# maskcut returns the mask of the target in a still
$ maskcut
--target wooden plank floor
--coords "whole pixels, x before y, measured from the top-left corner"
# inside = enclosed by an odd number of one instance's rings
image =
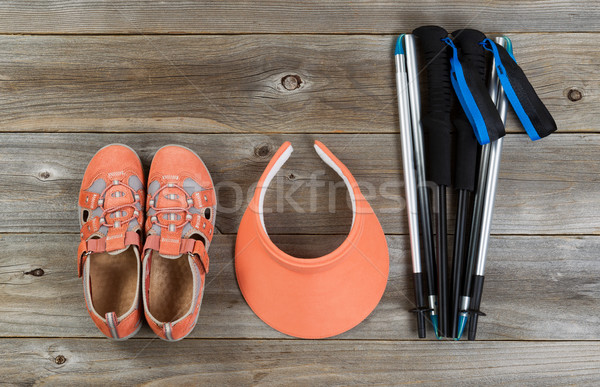
[[[535,0],[457,1],[312,1],[292,3],[278,0],[252,2],[128,1],[0,1],[0,261],[0,382],[10,384],[91,385],[120,384],[303,385],[396,384],[451,385],[600,385],[600,50],[600,7],[596,1]],[[510,111],[500,175],[482,309],[477,342],[436,342],[430,329],[427,340],[416,339],[410,260],[405,212],[392,53],[395,36],[423,24],[439,24],[450,30],[467,26],[492,34],[505,33],[514,41],[515,56],[555,118],[560,131],[536,143],[529,141]],[[146,170],[159,146],[176,142],[199,152],[213,175],[220,205],[204,302],[197,327],[187,339],[177,343],[162,342],[146,327],[126,343],[104,340],[86,312],[75,261],[78,234],[76,200],[83,172],[94,151],[113,141],[128,144],[139,153]],[[330,252],[343,240],[352,220],[341,180],[321,162],[312,149],[314,139],[322,140],[351,170],[380,219],[390,247],[390,278],[381,303],[360,326],[329,340],[295,340],[268,327],[250,311],[237,286],[233,266],[234,237],[253,185],[282,141],[293,141],[295,152],[276,178],[284,189],[296,189],[291,201],[281,201],[274,189],[268,192],[266,225],[276,244],[292,255],[314,257]],[[319,181],[317,207],[310,207],[311,179]]]

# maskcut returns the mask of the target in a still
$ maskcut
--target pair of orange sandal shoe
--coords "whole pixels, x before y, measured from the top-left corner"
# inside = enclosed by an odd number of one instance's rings
[[[84,295],[89,314],[97,326],[107,337],[122,340],[135,335],[142,325],[142,303],[146,320],[153,331],[164,340],[177,341],[187,336],[196,324],[204,291],[205,277],[209,267],[208,249],[213,235],[216,212],[216,198],[213,183],[208,170],[198,155],[185,147],[170,145],[159,149],[153,158],[146,187],[141,161],[134,150],[124,145],[114,144],[100,149],[89,163],[84,176],[79,197],[79,215],[81,227],[81,240],[78,251],[78,274],[83,280]]]

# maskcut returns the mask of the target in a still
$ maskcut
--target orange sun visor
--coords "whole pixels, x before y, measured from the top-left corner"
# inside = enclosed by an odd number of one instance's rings
[[[297,258],[284,253],[270,240],[264,224],[263,203],[270,182],[294,150],[289,142],[285,142],[271,160],[259,181],[253,197],[242,219],[237,236],[235,252],[235,267],[238,284],[246,301],[259,318],[275,329],[290,336],[310,339],[331,337],[349,330],[366,318],[377,305],[385,290],[389,271],[389,256],[386,238],[379,222],[371,207],[362,194],[356,181],[347,168],[320,141],[315,141],[314,148],[321,159],[340,175],[349,190],[353,212],[353,219],[351,229],[345,241],[334,251],[319,258]]]

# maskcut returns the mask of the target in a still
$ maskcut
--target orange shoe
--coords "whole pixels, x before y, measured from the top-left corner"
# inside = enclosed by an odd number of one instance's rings
[[[78,250],[78,275],[83,278],[84,295],[89,314],[96,325],[107,337],[122,340],[132,336],[141,328],[140,291],[140,273],[141,269],[140,256],[141,236],[144,217],[142,209],[145,197],[143,172],[141,163],[135,151],[125,145],[113,144],[100,149],[91,160],[85,172],[79,196],[79,217],[81,229],[81,240]]]
[[[182,339],[190,333],[196,324],[204,291],[205,276],[208,271],[209,259],[207,253],[213,234],[216,211],[216,199],[211,176],[201,159],[191,150],[180,146],[170,145],[159,149],[155,155],[151,166],[148,181],[147,218],[145,228],[147,236],[143,256],[143,296],[146,319],[155,333],[164,340],[175,341]]]

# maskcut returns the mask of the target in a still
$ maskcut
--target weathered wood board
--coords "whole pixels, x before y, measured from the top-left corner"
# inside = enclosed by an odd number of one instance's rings
[[[513,1],[509,0],[483,1],[470,0],[380,1],[348,1],[340,0],[291,2],[280,0],[241,2],[234,1],[200,2],[178,0],[165,2],[151,1],[124,1],[113,0],[98,2],[81,0],[61,1],[39,0],[32,2],[12,0],[0,3],[0,33],[41,33],[110,34],[119,33],[144,34],[163,33],[345,33],[394,33],[430,24],[442,25],[450,31],[467,26],[483,30],[496,31],[552,31],[557,32],[580,31],[600,31],[600,9],[594,1],[529,0]]]
[[[0,353],[11,353],[0,364],[0,372],[5,382],[16,382],[29,385],[104,385],[108,382],[128,385],[142,383],[161,385],[311,385],[402,385],[406,384],[433,385],[560,385],[597,386],[600,369],[600,346],[598,342],[492,342],[448,343],[401,341],[384,342],[380,341],[329,340],[317,341],[280,340],[187,340],[174,344],[158,340],[130,340],[124,343],[87,339],[45,339],[0,339]]]
[[[528,0],[328,1],[287,2],[282,0],[197,2],[187,1],[6,1],[0,1],[0,314],[0,382],[23,385],[187,384],[236,385],[404,385],[600,385],[600,376],[600,124],[600,50],[600,8],[597,1]],[[447,29],[476,28],[493,35],[505,33],[513,40],[516,58],[556,120],[560,132],[534,144],[526,138],[513,113],[509,112],[487,267],[478,342],[436,342],[430,327],[427,340],[416,339],[411,270],[406,222],[392,51],[397,35],[424,24],[440,24]],[[202,155],[220,192],[217,234],[210,249],[211,269],[198,325],[189,338],[176,344],[160,341],[146,326],[131,340],[116,343],[104,339],[87,314],[75,262],[78,233],[76,200],[85,167],[97,148],[118,141],[138,150],[147,171],[155,150],[171,142],[188,146]],[[379,305],[361,325],[330,340],[294,340],[266,326],[247,306],[237,286],[234,271],[235,232],[255,183],[281,142],[291,140],[296,150],[274,181],[267,198],[266,226],[278,246],[294,256],[317,257],[338,247],[350,227],[351,214],[342,180],[319,160],[311,147],[314,139],[322,140],[351,170],[381,220],[390,248],[391,270],[387,289]],[[450,204],[449,222],[452,233],[454,205]]]
[[[482,308],[488,315],[480,319],[478,340],[593,340],[600,337],[600,264],[597,259],[597,252],[600,248],[600,237],[559,237],[504,236],[491,238]],[[0,337],[102,337],[86,312],[81,283],[76,274],[77,235],[46,235],[14,234],[0,237]],[[199,322],[191,337],[202,338],[283,338],[287,337],[270,328],[255,316],[245,302],[238,288],[234,273],[234,235],[216,235],[210,250],[211,264]],[[390,278],[381,303],[363,323],[337,338],[347,339],[407,340],[416,339],[415,317],[409,310],[413,308],[412,278],[407,236],[387,236],[390,253]],[[345,236],[281,235],[272,238],[284,251],[299,257],[315,257],[331,251],[342,242]],[[147,327],[135,337],[155,337]],[[428,338],[434,340],[431,329]]]
[[[228,35],[215,36],[0,36],[0,131],[136,132],[289,133],[397,133],[398,127],[394,65],[392,56],[396,35],[365,35],[343,36],[319,35]],[[560,132],[600,132],[597,108],[600,103],[599,53],[596,34],[526,34],[511,34],[517,59],[557,122]],[[522,132],[511,113],[507,126],[509,132]],[[287,90],[281,81],[288,75],[300,78],[286,85],[293,90]]]
[[[269,233],[335,234],[348,232],[351,222],[351,208],[346,198],[346,190],[341,179],[318,158],[313,148],[313,139],[322,140],[347,166],[361,185],[364,193],[377,213],[386,234],[407,233],[399,135],[385,134],[311,134],[307,135],[161,134],[146,135],[126,134],[40,134],[0,134],[0,172],[7,184],[0,185],[0,232],[49,232],[53,233],[78,232],[76,202],[83,173],[92,155],[105,144],[117,142],[128,144],[138,151],[146,167],[150,164],[154,152],[163,145],[177,143],[190,147],[201,155],[211,172],[218,191],[219,207],[216,227],[222,233],[235,233],[255,184],[275,151],[286,140],[292,141],[295,150],[269,190],[266,205],[271,212],[265,216]],[[600,164],[600,134],[563,135],[556,134],[534,143],[524,135],[509,135],[506,139],[502,159],[492,232],[496,234],[600,234],[600,193],[598,189]],[[451,207],[449,225],[453,224],[454,211]]]

